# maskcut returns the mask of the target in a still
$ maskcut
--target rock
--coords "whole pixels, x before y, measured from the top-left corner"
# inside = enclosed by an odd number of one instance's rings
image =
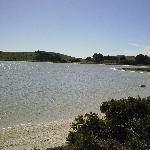
[[[146,85],[140,85],[140,87],[146,87]]]

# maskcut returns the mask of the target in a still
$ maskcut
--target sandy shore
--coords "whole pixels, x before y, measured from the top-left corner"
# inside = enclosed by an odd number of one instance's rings
[[[60,146],[64,144],[65,144],[66,140],[70,127],[70,125],[73,120],[69,119],[71,120],[63,120],[46,123],[36,124],[30,124],[32,123],[25,124],[21,124],[17,126],[13,127],[9,127],[0,129],[0,149],[3,150],[30,150],[34,148],[39,148],[40,150],[44,150],[47,148],[56,146]]]
[[[0,129],[0,150],[32,150],[35,148],[42,150],[47,150],[45,149],[57,146],[61,146],[65,144],[66,142],[66,138],[68,135],[70,128],[71,124],[74,120],[73,117],[72,119],[66,120],[62,120],[50,122],[43,123],[37,124],[30,123],[17,125],[13,127],[1,128]],[[99,117],[102,119],[106,118],[105,117],[105,115],[101,113],[99,113]]]

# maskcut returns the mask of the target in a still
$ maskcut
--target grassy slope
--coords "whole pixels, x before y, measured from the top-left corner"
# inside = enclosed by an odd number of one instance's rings
[[[35,53],[33,52],[4,52],[0,53],[0,60],[3,61],[33,61],[35,58]]]
[[[0,61],[35,61],[35,56],[36,56],[35,52],[1,52],[0,55]],[[75,59],[75,57],[73,57],[62,54],[51,52],[48,53],[52,54],[56,54],[60,55],[63,60],[67,60],[65,61],[68,62],[73,59]]]

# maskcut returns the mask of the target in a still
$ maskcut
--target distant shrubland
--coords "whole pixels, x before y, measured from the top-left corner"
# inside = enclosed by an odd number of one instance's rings
[[[0,61],[33,61],[44,62],[48,62],[67,63],[86,63],[91,64],[89,63],[96,64],[102,63],[107,64],[119,64],[124,65],[122,64],[129,65],[150,65],[150,57],[146,55],[140,54],[136,56],[127,56],[123,55],[111,56],[104,56],[100,53],[94,53],[92,57],[87,57],[86,59],[78,58],[73,57],[58,53],[53,52],[49,52],[43,51],[37,50],[39,51],[31,52],[4,52],[0,51]]]
[[[125,70],[129,71],[127,70],[131,71],[144,72],[150,72],[150,68],[149,67],[145,67],[135,68],[131,67],[133,68],[123,68],[121,69]]]
[[[100,53],[93,53],[95,54],[91,57],[88,57],[86,58],[86,62],[97,63],[113,64],[119,64],[123,65],[121,64],[132,65],[150,65],[150,57],[146,55],[140,54],[136,56],[127,56],[123,55],[111,56],[107,55],[109,56],[104,56]]]

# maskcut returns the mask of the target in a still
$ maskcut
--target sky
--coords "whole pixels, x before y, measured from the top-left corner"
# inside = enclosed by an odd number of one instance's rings
[[[95,53],[101,53],[104,55],[116,55],[120,54],[129,55],[136,55],[140,53],[146,54],[150,56],[150,0],[0,0],[0,50],[5,51],[33,51],[40,50],[58,52],[77,57],[84,57],[91,56]]]

